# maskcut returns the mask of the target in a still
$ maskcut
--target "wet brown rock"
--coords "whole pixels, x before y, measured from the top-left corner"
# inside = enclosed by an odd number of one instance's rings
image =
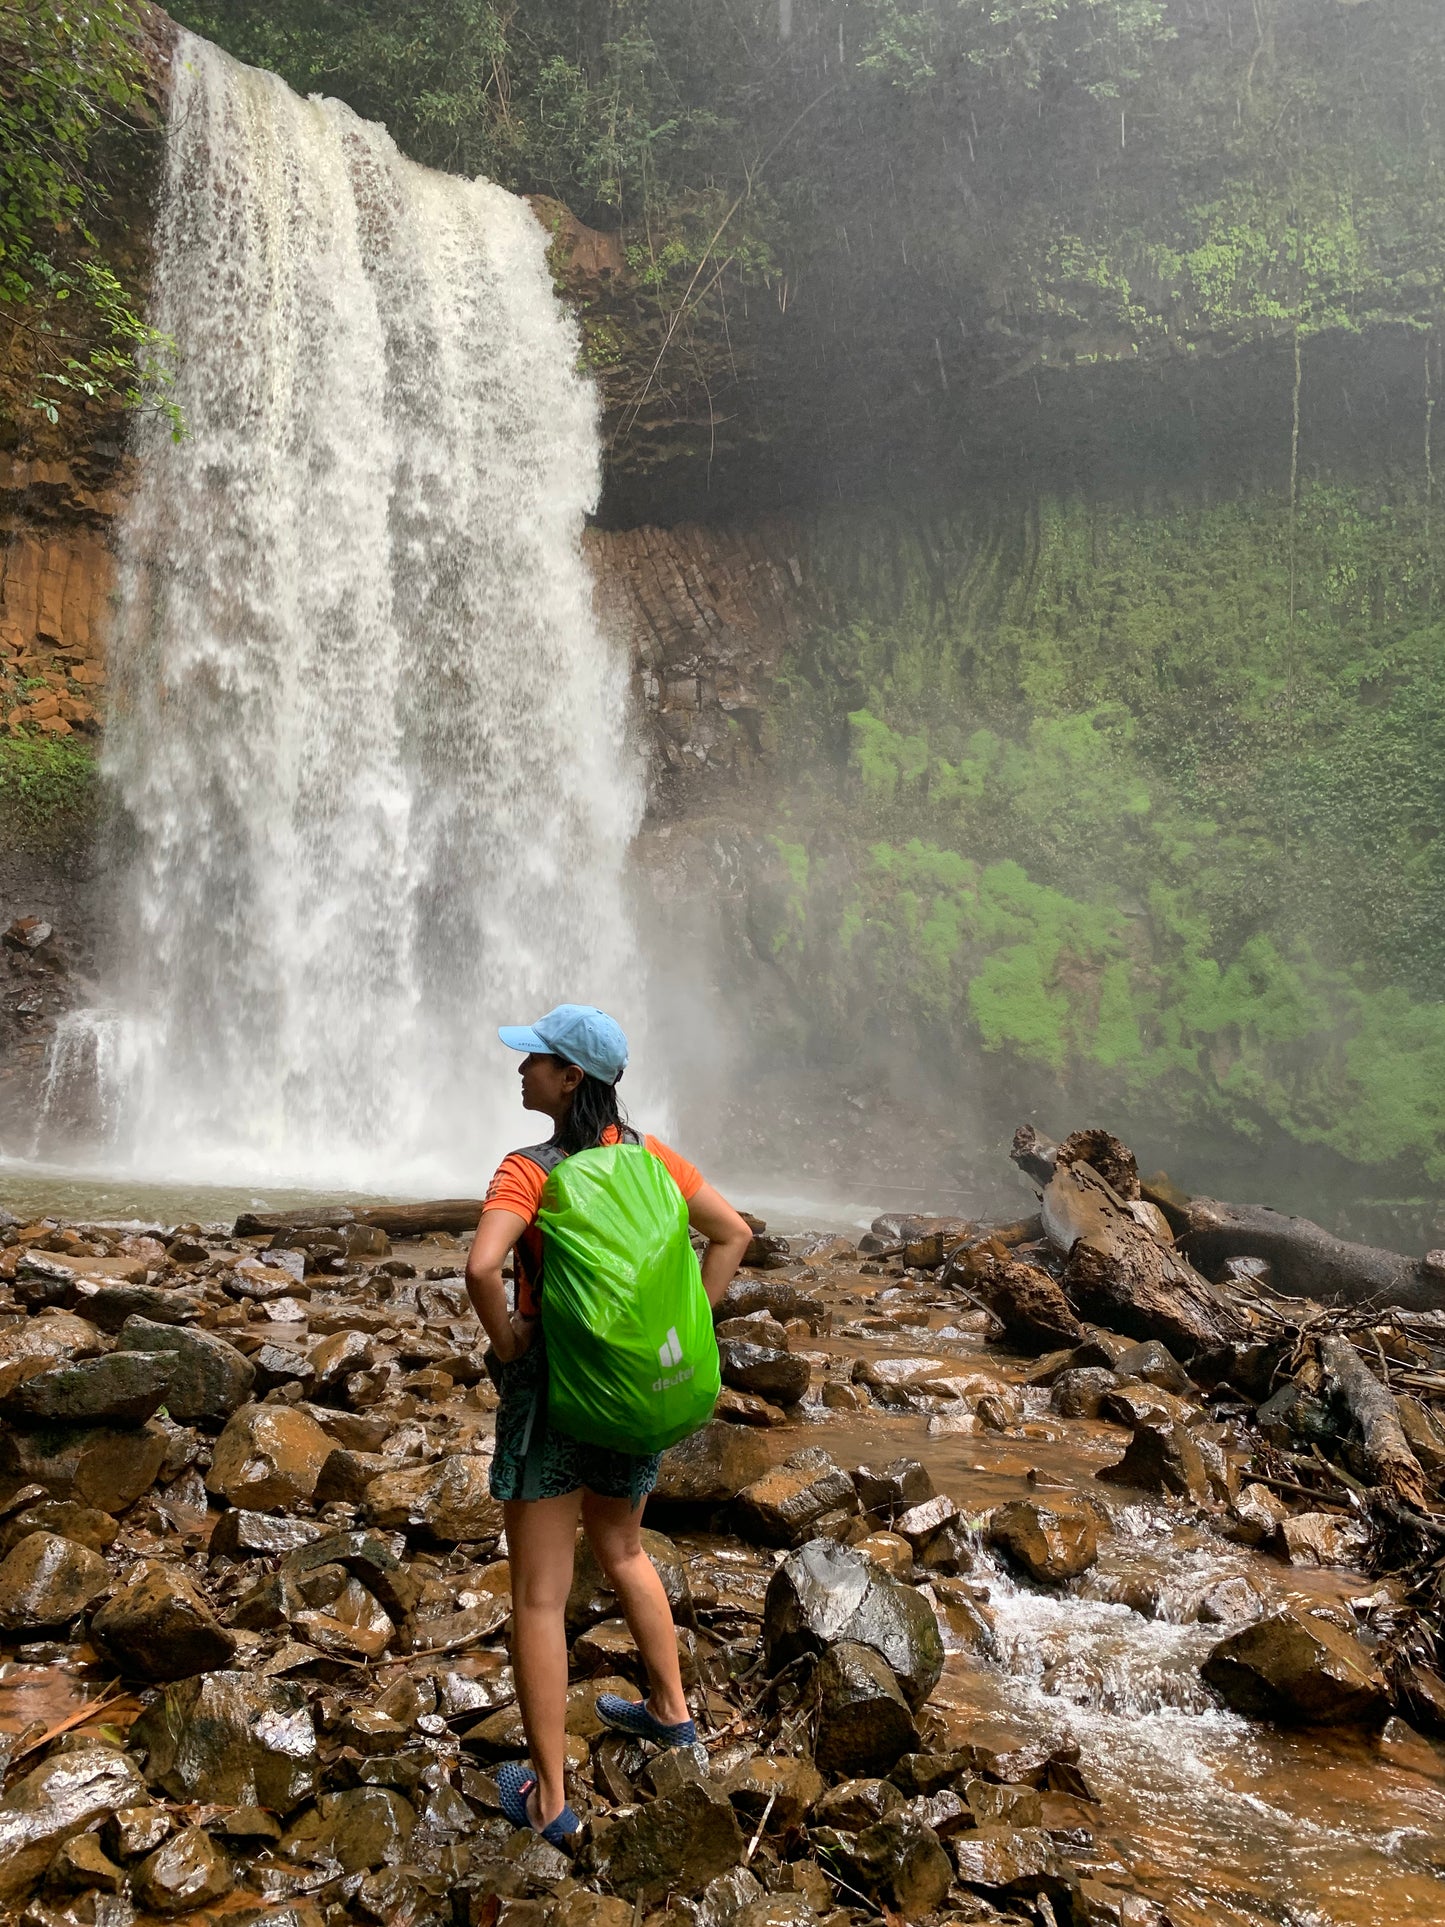
[[[502,1508],[489,1494],[487,1461],[475,1457],[455,1455],[424,1466],[407,1468],[382,1475],[367,1488],[366,1513],[374,1524],[387,1528],[420,1530],[436,1540],[449,1543],[496,1541],[502,1529]]]
[[[1230,1536],[1242,1543],[1256,1546],[1267,1544],[1274,1540],[1283,1521],[1290,1516],[1289,1509],[1268,1487],[1258,1483],[1250,1483],[1243,1487],[1234,1503],[1228,1528]]]
[[[927,1469],[916,1459],[899,1458],[881,1467],[858,1466],[852,1476],[860,1507],[869,1514],[886,1514],[890,1521],[894,1514],[925,1502],[936,1496],[934,1483]]]
[[[569,1637],[616,1615],[619,1611],[618,1599],[608,1583],[589,1540],[580,1534],[574,1559],[574,1575],[566,1606],[566,1621]],[[693,1623],[694,1613],[686,1565],[675,1543],[663,1533],[644,1527],[641,1534],[643,1547],[657,1571],[675,1621],[684,1624]]]
[[[809,1759],[757,1755],[734,1768],[723,1783],[723,1790],[739,1812],[756,1824],[768,1812],[768,1824],[774,1832],[801,1824],[823,1793],[824,1782],[816,1767]]]
[[[1156,1338],[1129,1345],[1120,1355],[1114,1368],[1121,1377],[1137,1379],[1178,1396],[1188,1395],[1193,1389],[1189,1375],[1167,1347]]]
[[[859,1777],[845,1780],[825,1792],[816,1804],[813,1815],[814,1823],[852,1833],[864,1829],[902,1806],[903,1796],[899,1789],[888,1780],[875,1777]]]
[[[731,1282],[714,1313],[715,1321],[719,1322],[765,1310],[782,1322],[794,1317],[803,1317],[814,1331],[818,1329],[825,1314],[822,1305],[791,1283],[780,1279],[739,1276]]]
[[[0,1803],[0,1904],[17,1900],[42,1876],[60,1844],[119,1807],[131,1806],[147,1797],[136,1764],[118,1748],[98,1742],[86,1741],[56,1752],[12,1787]]]
[[[106,1821],[104,1832],[107,1845],[120,1860],[129,1861],[150,1853],[166,1838],[175,1824],[169,1812],[163,1806],[149,1804],[121,1808],[112,1813]]]
[[[0,1563],[0,1625],[13,1632],[63,1626],[82,1612],[110,1581],[104,1560],[84,1546],[50,1532],[37,1531],[20,1540]]]
[[[255,1374],[249,1360],[231,1344],[212,1332],[156,1323],[137,1315],[127,1319],[118,1337],[124,1350],[174,1354],[165,1401],[172,1418],[185,1422],[222,1422],[236,1412],[250,1394]]]
[[[27,1378],[0,1399],[0,1419],[22,1426],[51,1423],[106,1422],[118,1425],[140,1424],[151,1417],[164,1401],[174,1359],[164,1354],[118,1351],[98,1357],[64,1363]]]
[[[733,1340],[765,1346],[773,1350],[786,1351],[790,1348],[785,1327],[770,1312],[760,1311],[744,1317],[727,1318],[715,1327],[718,1341]]]
[[[205,1831],[193,1825],[174,1833],[136,1868],[133,1878],[136,1897],[150,1912],[165,1915],[189,1913],[206,1906],[230,1892],[235,1882],[228,1858]]]
[[[154,1565],[111,1598],[91,1619],[91,1637],[127,1674],[153,1681],[175,1680],[226,1666],[235,1653],[235,1638],[221,1626],[187,1575],[176,1569]]]
[[[204,1315],[204,1306],[201,1300],[189,1293],[142,1283],[110,1283],[92,1284],[84,1280],[79,1288],[79,1304],[86,1317],[104,1332],[119,1333],[131,1317],[136,1316],[154,1323],[176,1326],[194,1324]]]
[[[1098,1418],[1101,1399],[1118,1386],[1118,1376],[1105,1366],[1066,1369],[1054,1380],[1050,1401],[1051,1409],[1061,1416],[1071,1418]]]
[[[389,1787],[365,1785],[322,1796],[316,1809],[306,1814],[281,1842],[281,1851],[291,1859],[338,1863],[347,1875],[403,1862],[416,1820],[412,1803]]]
[[[36,1483],[54,1500],[73,1501],[114,1515],[120,1513],[153,1484],[167,1455],[168,1436],[158,1424],[152,1422],[132,1430],[95,1425],[45,1426],[26,1431],[0,1430],[0,1492]]]
[[[1079,1927],[1165,1927],[1165,1915],[1159,1906],[1142,1895],[1131,1893],[1095,1879],[1081,1877],[1072,1890],[1073,1916]]]
[[[112,1894],[121,1892],[126,1879],[124,1870],[113,1862],[105,1852],[96,1833],[84,1833],[72,1837],[59,1848],[47,1874],[47,1886],[58,1891],[98,1891]]]
[[[0,1366],[25,1358],[65,1359],[92,1356],[105,1351],[106,1342],[98,1325],[84,1317],[58,1310],[15,1322],[0,1332]]]
[[[405,1619],[416,1609],[421,1590],[419,1582],[383,1540],[367,1530],[333,1531],[305,1546],[288,1552],[282,1563],[281,1571],[305,1590],[307,1577],[316,1573],[320,1568],[333,1565],[358,1582],[398,1621]]]
[[[723,1382],[742,1392],[761,1397],[772,1403],[784,1406],[796,1403],[807,1391],[810,1378],[810,1369],[806,1358],[759,1344],[733,1339],[725,1339],[718,1345]]]
[[[976,1779],[969,1781],[966,1790],[967,1804],[977,1826],[983,1828],[1002,1825],[1014,1828],[1036,1828],[1042,1823],[1042,1798],[1037,1788],[1025,1785],[1011,1785]]]
[[[906,1582],[912,1577],[914,1561],[912,1549],[907,1540],[892,1532],[880,1530],[854,1542],[853,1549],[862,1556],[871,1559],[891,1576]]]
[[[208,1557],[213,1561],[223,1558],[242,1560],[292,1552],[326,1535],[327,1527],[310,1520],[296,1519],[248,1510],[243,1506],[234,1506],[221,1515],[212,1530],[208,1545]]]
[[[42,1500],[9,1517],[0,1528],[0,1558],[22,1539],[35,1531],[52,1532],[101,1554],[114,1542],[119,1529],[116,1520],[109,1514],[73,1501]]]
[[[851,1549],[817,1539],[789,1555],[773,1574],[764,1599],[763,1640],[767,1665],[773,1673],[796,1658],[845,1641],[871,1647],[894,1674],[909,1706],[916,1710],[934,1689],[943,1669],[943,1648],[934,1612],[920,1593],[892,1578]]]
[[[1129,1446],[1120,1462],[1101,1468],[1096,1475],[1100,1480],[1140,1490],[1185,1498],[1196,1504],[1207,1504],[1212,1496],[1208,1472],[1198,1444],[1186,1427],[1177,1423],[1137,1423]]]
[[[335,1501],[359,1506],[364,1503],[367,1489],[372,1482],[387,1472],[395,1469],[395,1463],[379,1453],[354,1451],[336,1446],[330,1453],[319,1476],[313,1497],[317,1507]]]
[[[743,1490],[765,1474],[768,1464],[767,1450],[760,1440],[730,1425],[715,1420],[668,1450],[663,1456],[653,1503],[715,1508],[730,1502]]]
[[[694,1894],[741,1862],[746,1844],[731,1803],[708,1783],[688,1784],[599,1828],[594,1851],[610,1885],[624,1898],[634,1901],[658,1900],[670,1892]]]
[[[288,1406],[267,1404],[244,1407],[230,1419],[215,1446],[212,1466],[206,1482],[208,1491],[234,1505],[254,1511],[281,1510],[311,1498],[324,1465],[333,1448],[331,1440],[309,1416]]]
[[[1288,1562],[1293,1566],[1312,1567],[1352,1566],[1362,1562],[1368,1546],[1369,1532],[1363,1524],[1339,1514],[1315,1511],[1296,1514],[1286,1518],[1280,1526],[1280,1537]]]
[[[819,1766],[826,1771],[854,1776],[886,1774],[900,1756],[917,1748],[919,1736],[906,1700],[888,1665],[869,1647],[841,1641],[828,1649],[816,1668],[815,1681],[818,1709],[814,1754]]]
[[[1066,1885],[1056,1849],[1046,1833],[1035,1829],[1000,1827],[986,1828],[956,1836],[951,1844],[959,1879],[967,1885],[994,1892],[1032,1898],[1040,1892],[1061,1891]]]
[[[316,1740],[305,1692],[295,1684],[233,1671],[216,1671],[168,1686],[159,1700],[145,1710],[130,1731],[131,1745],[146,1750],[146,1778],[178,1801],[212,1801],[234,1806],[257,1805],[288,1814],[315,1790],[317,1771]]]
[[[753,1394],[741,1392],[727,1386],[723,1386],[715,1403],[714,1416],[729,1423],[770,1428],[789,1424],[788,1414],[783,1408]]]
[[[1386,1685],[1370,1654],[1352,1636],[1330,1622],[1287,1607],[1225,1638],[1212,1650],[1201,1670],[1204,1678],[1237,1711],[1252,1717],[1307,1723],[1363,1722],[1385,1708]]]
[[[811,1447],[794,1454],[739,1493],[733,1512],[740,1536],[759,1544],[784,1547],[798,1546],[810,1537],[824,1515],[841,1510],[845,1518],[856,1511],[858,1502],[852,1479],[821,1448]]]
[[[1084,1508],[1063,1500],[1053,1507],[1033,1500],[1013,1502],[996,1509],[989,1522],[987,1538],[1036,1580],[1054,1585],[1077,1576],[1095,1563],[1098,1553],[1094,1516]]]

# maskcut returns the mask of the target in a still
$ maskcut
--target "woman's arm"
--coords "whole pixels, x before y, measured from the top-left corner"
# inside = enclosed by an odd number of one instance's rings
[[[709,1241],[701,1263],[703,1284],[710,1306],[718,1304],[735,1274],[752,1238],[750,1227],[713,1186],[704,1184],[688,1202],[689,1223]]]
[[[502,1270],[503,1261],[527,1226],[527,1220],[505,1208],[483,1212],[467,1259],[465,1278],[469,1298],[500,1362],[508,1364],[527,1350],[532,1338],[536,1321],[509,1312]]]

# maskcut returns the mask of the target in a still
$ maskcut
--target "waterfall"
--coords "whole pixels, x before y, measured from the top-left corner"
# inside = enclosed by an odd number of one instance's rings
[[[640,772],[626,738],[627,667],[598,631],[579,537],[600,477],[595,395],[577,371],[578,338],[552,290],[542,229],[523,201],[493,185],[433,173],[403,158],[383,129],[182,34],[176,54],[150,319],[178,343],[183,441],[154,419],[140,430],[139,483],[124,519],[105,769],[117,807],[120,934],[100,1023],[132,1040],[97,1055],[122,1068],[124,1088],[105,1095],[117,1155],[154,1173],[395,1188],[479,1184],[493,1153],[539,1133],[517,1108],[515,1060],[496,1043],[495,1023],[526,1020],[562,999],[610,1004],[627,1023],[641,996],[624,892],[625,853],[641,812]]]

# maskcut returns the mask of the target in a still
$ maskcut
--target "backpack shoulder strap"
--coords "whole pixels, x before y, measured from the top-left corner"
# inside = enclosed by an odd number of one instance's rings
[[[523,1158],[535,1164],[545,1173],[549,1174],[568,1156],[554,1141],[517,1149],[509,1155]]]

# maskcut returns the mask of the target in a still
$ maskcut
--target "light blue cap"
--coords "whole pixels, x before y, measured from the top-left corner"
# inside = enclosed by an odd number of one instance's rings
[[[554,1008],[530,1027],[502,1026],[497,1033],[505,1046],[523,1053],[553,1054],[607,1084],[616,1083],[628,1061],[628,1044],[624,1033],[614,1019],[595,1007],[567,1003]]]

